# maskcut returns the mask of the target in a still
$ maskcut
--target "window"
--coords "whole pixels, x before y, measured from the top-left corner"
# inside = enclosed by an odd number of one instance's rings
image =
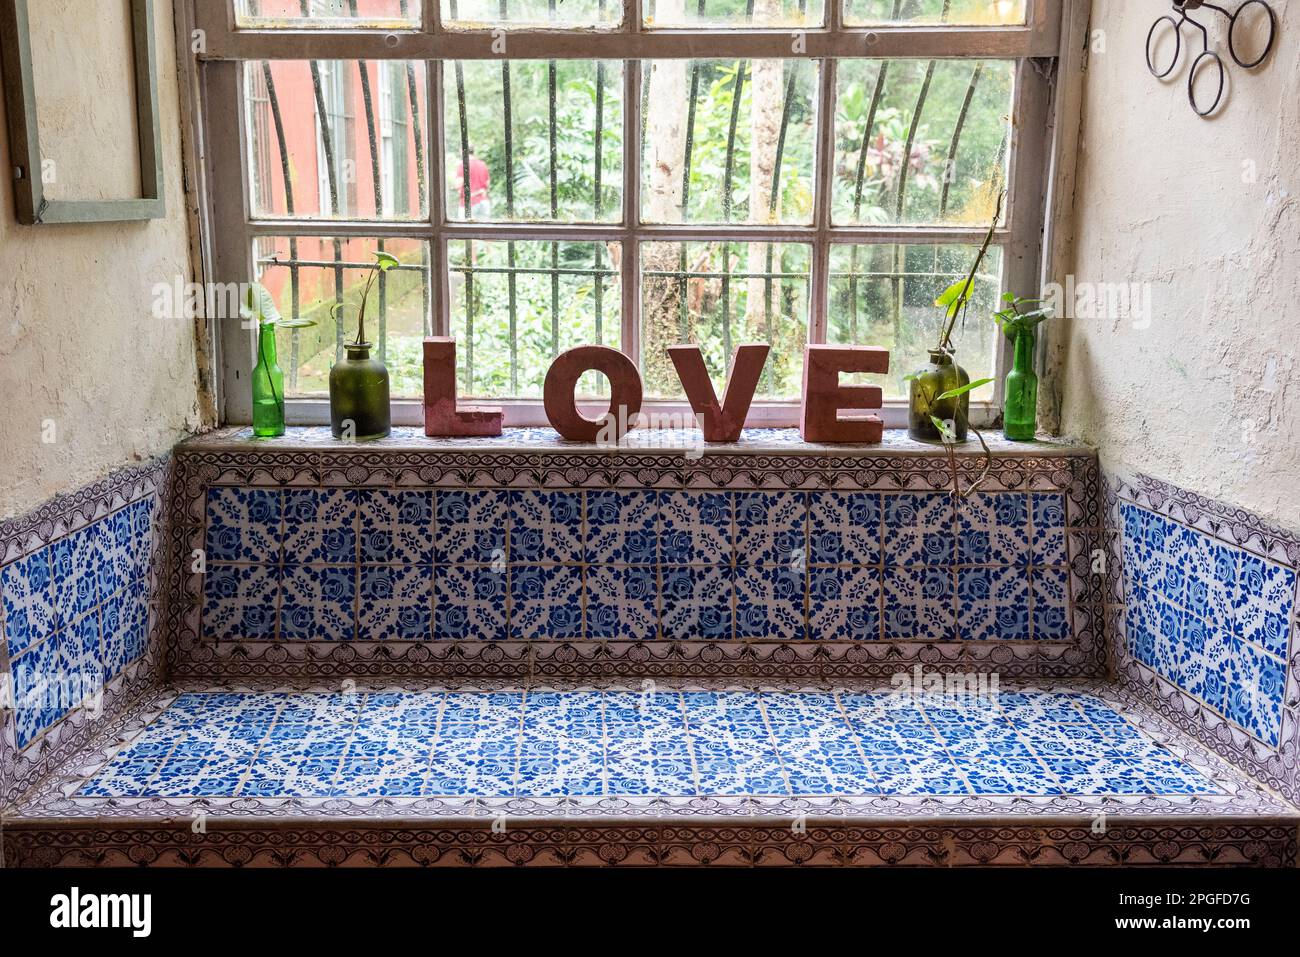
[[[685,411],[686,403],[665,346],[698,342],[720,391],[734,346],[759,340],[773,347],[751,415],[751,424],[794,425],[806,343],[874,344],[891,349],[892,368],[885,380],[887,425],[902,425],[908,373],[924,360],[941,318],[933,298],[968,270],[1002,191],[1008,198],[977,285],[976,309],[956,340],[960,360],[974,378],[996,377],[1007,363],[1006,347],[987,316],[1003,291],[1038,289],[1060,14],[1055,0],[237,0],[230,16],[216,3],[196,3],[192,13],[208,44],[199,60],[215,280],[265,282],[285,314],[315,320],[316,326],[281,333],[291,422],[325,422],[328,371],[354,323],[367,263],[382,249],[401,261],[375,286],[366,324],[393,376],[394,422],[420,423],[421,339],[431,334],[456,336],[460,395],[506,406],[508,424],[542,424],[541,385],[553,356],[578,344],[600,343],[624,350],[643,372],[648,411]],[[220,329],[223,409],[227,422],[248,422],[252,333],[233,320]],[[975,393],[977,415],[995,416],[1001,393],[996,382]],[[586,399],[608,394],[604,378],[593,372],[578,386]]]

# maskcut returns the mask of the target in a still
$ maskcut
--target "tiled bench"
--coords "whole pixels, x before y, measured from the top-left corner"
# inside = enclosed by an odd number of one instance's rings
[[[1090,450],[1050,444],[998,445],[983,491],[954,506],[946,455],[890,434],[882,447],[808,447],[787,431],[755,430],[740,443],[687,457],[668,435],[625,450],[573,446],[533,429],[492,440],[432,440],[405,430],[380,443],[343,447],[313,429],[266,443],[228,432],[182,444],[172,460],[126,474],[2,528],[3,666],[21,685],[42,675],[33,662],[70,663],[104,689],[101,716],[71,700],[19,700],[0,736],[4,863],[85,864],[1294,864],[1297,852],[1296,578],[1300,540],[1151,483],[1103,483]],[[29,574],[36,555],[80,554],[83,560],[46,577]],[[978,456],[957,454],[963,483],[981,472]]]

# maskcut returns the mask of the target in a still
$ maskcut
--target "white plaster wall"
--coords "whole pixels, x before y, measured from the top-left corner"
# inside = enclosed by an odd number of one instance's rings
[[[21,514],[57,493],[74,490],[118,468],[157,456],[199,425],[194,323],[182,318],[155,319],[152,314],[154,284],[190,278],[189,241],[182,182],[179,101],[170,3],[154,3],[167,211],[165,219],[137,223],[25,226],[16,223],[9,175],[0,176],[0,510],[0,516]],[[75,170],[90,171],[135,153],[105,143],[102,123],[76,117],[78,98],[69,94],[68,77],[75,76],[98,98],[125,100],[131,95],[130,72],[120,60],[122,17],[106,14],[107,35],[87,9],[118,0],[40,0],[31,10],[57,18],[58,28],[33,30],[33,59],[61,74],[48,125],[67,180],[66,195],[82,198],[116,193],[120,173],[105,174],[79,188],[70,181]],[[0,135],[0,169],[10,170],[7,136]]]
[[[1229,63],[1229,97],[1217,118],[1202,121],[1191,112],[1186,97],[1186,61],[1166,86],[1146,70],[1143,50],[1149,24],[1168,4],[1093,0],[1094,45],[1087,70],[1074,213],[1073,271],[1078,282],[1150,283],[1152,310],[1148,329],[1126,318],[1074,319],[1058,326],[1065,338],[1061,417],[1063,431],[1099,446],[1104,467],[1125,474],[1143,472],[1205,495],[1245,507],[1292,529],[1300,529],[1300,222],[1300,2],[1273,0],[1280,22],[1278,43],[1268,64],[1249,73]]]

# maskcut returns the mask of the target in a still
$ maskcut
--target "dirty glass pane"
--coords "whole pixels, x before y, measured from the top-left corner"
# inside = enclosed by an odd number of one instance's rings
[[[569,28],[587,27],[608,28],[620,25],[623,20],[622,0],[441,0],[441,18],[444,26],[456,29],[470,29],[496,26],[515,27],[543,26]]]
[[[642,294],[641,363],[646,397],[679,398],[685,395],[665,347],[678,343],[699,343],[718,396],[722,395],[734,346],[751,342],[768,342],[772,347],[755,397],[762,399],[794,399],[799,395],[808,326],[811,246],[763,242],[655,242],[642,244]]]
[[[830,251],[827,342],[836,344],[880,346],[891,350],[890,371],[884,383],[886,399],[907,398],[907,376],[927,361],[928,350],[937,344],[945,312],[933,302],[950,285],[966,277],[979,249],[971,245],[871,245],[835,244]],[[957,361],[974,380],[993,376],[1001,334],[991,318],[1001,294],[1002,250],[994,245],[986,254],[964,324],[959,321],[953,339]],[[990,399],[994,392],[992,383],[970,394],[975,402]],[[879,375],[861,381],[882,385]]]
[[[838,224],[986,224],[992,216],[997,196],[1007,183],[1014,64],[1010,61],[924,60],[844,60],[838,65],[835,131],[835,171],[832,200],[834,222]]]
[[[847,25],[879,25],[898,24],[925,25],[946,24],[959,26],[1024,24],[1026,16],[1026,0],[845,0],[844,20]]]
[[[446,208],[450,220],[608,222],[621,219],[622,175],[622,64],[616,61],[572,60],[544,61],[453,61],[444,64]],[[467,168],[470,215],[465,214]],[[555,107],[551,109],[550,90],[555,89]]]
[[[410,28],[419,26],[421,21],[421,0],[234,0],[237,26],[265,29],[281,26],[287,28],[339,28],[343,29],[391,27]]]
[[[664,28],[729,26],[767,28],[788,26],[793,28],[821,26],[823,22],[823,0],[645,0],[643,7],[643,21],[646,26]]]

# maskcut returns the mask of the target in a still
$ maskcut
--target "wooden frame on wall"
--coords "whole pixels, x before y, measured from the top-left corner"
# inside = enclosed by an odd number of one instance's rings
[[[128,221],[161,218],[165,213],[153,8],[153,0],[130,0],[134,82],[140,164],[141,197],[115,200],[51,200],[44,196],[37,105],[31,49],[27,0],[0,0],[0,43],[16,212],[18,222],[29,225]]]

